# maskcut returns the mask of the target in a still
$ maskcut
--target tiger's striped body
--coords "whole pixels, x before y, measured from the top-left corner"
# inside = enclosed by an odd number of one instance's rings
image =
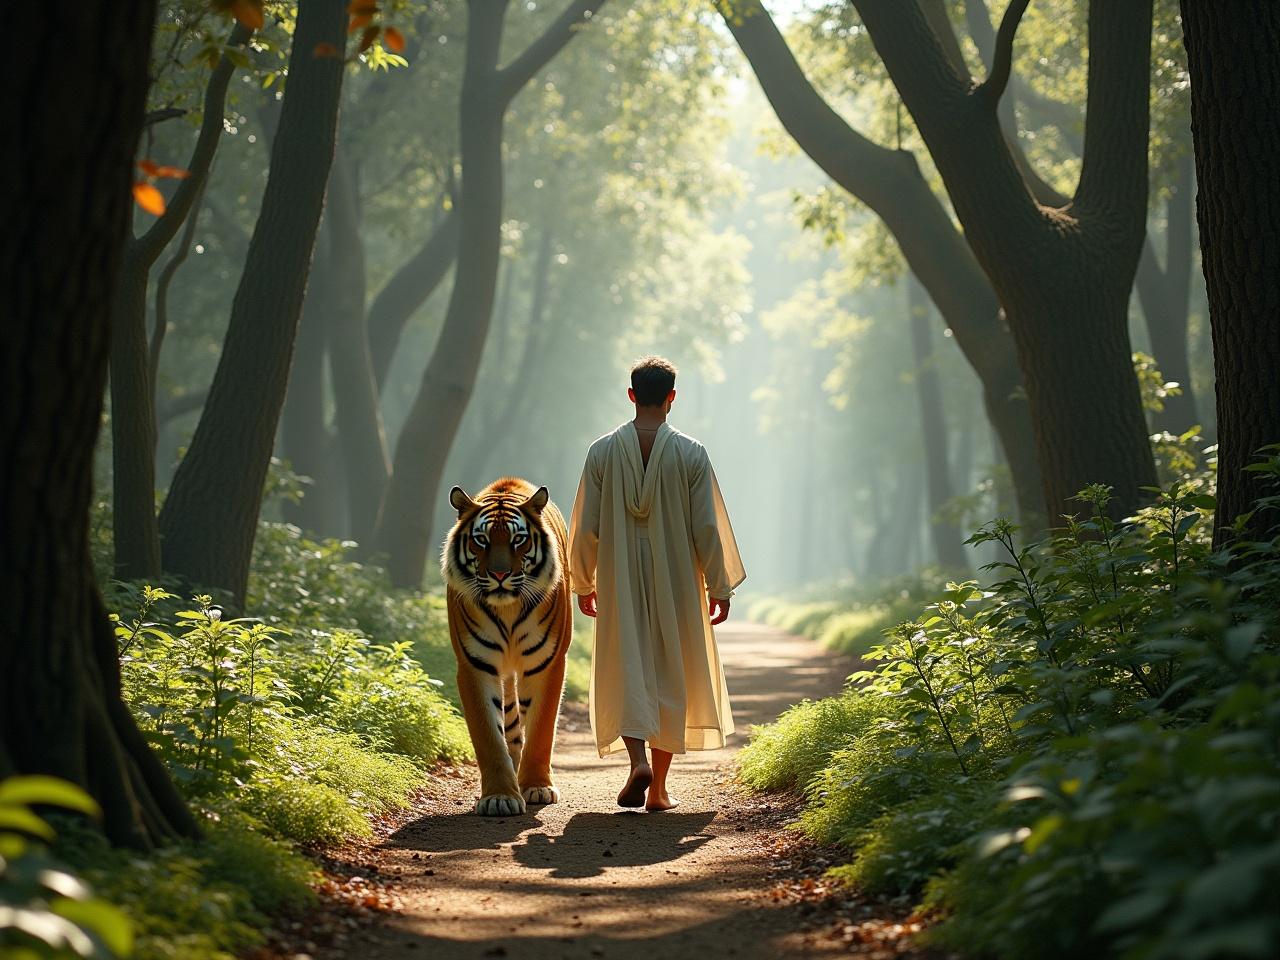
[[[542,489],[520,479],[506,478],[489,485],[473,499],[455,486],[450,499],[460,516],[445,540],[441,567],[446,581],[449,630],[457,662],[460,698],[481,773],[481,796],[475,811],[482,815],[509,815],[524,811],[526,804],[557,802],[560,794],[552,779],[551,759],[564,678],[565,660],[572,633],[571,596],[567,580],[567,529],[563,516]]]

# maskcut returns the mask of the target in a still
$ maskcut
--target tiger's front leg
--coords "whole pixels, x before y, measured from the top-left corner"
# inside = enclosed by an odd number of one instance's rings
[[[497,677],[467,666],[458,668],[459,694],[481,776],[481,796],[474,811],[481,816],[507,816],[525,812],[525,802],[520,791],[504,731],[503,685]]]
[[[560,791],[554,782],[551,764],[559,710],[563,693],[568,645],[571,639],[571,618],[567,608],[552,626],[549,641],[557,644],[556,655],[542,670],[524,675],[519,682],[521,703],[524,714],[525,742],[518,773],[518,780],[523,798],[528,804],[550,804],[560,801]]]

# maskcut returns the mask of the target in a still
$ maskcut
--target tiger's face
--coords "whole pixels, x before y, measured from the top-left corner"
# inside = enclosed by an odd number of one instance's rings
[[[559,559],[542,524],[541,511],[548,501],[546,487],[540,488],[529,497],[509,496],[502,492],[474,501],[456,486],[451,493],[451,502],[459,512],[459,518],[446,540],[442,562],[443,573],[448,584],[460,593],[474,600],[482,599],[493,606],[521,601],[530,605],[536,604],[553,588],[559,577]]]

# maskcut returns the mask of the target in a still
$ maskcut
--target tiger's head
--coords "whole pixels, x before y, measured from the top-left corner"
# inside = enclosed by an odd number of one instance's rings
[[[529,485],[521,483],[522,489],[500,482],[481,492],[478,500],[474,500],[458,486],[452,488],[449,501],[458,512],[458,519],[445,541],[442,559],[442,570],[447,584],[460,594],[473,601],[483,600],[492,606],[521,603],[534,607],[553,589],[560,577],[560,559],[551,536],[544,524],[542,512],[549,502],[547,487],[540,487],[526,497]]]

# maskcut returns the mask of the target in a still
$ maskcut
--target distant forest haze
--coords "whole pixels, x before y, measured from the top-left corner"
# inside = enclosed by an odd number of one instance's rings
[[[702,439],[716,456],[752,568],[752,590],[833,578],[881,579],[933,564],[961,570],[981,562],[960,544],[966,524],[1003,512],[1039,530],[1091,479],[1112,483],[1121,514],[1157,479],[1149,434],[1213,436],[1212,366],[1194,233],[1186,76],[1173,5],[1087,18],[1076,5],[1032,4],[1007,50],[997,36],[1002,9],[922,3],[918,20],[869,5],[781,6],[777,24],[757,2],[655,12],[619,4],[391,4],[360,21],[341,69],[339,26],[367,15],[301,4],[298,25],[268,3],[261,28],[221,19],[200,3],[161,5],[143,159],[187,173],[154,181],[170,198],[160,217],[138,209],[116,303],[109,441],[99,448],[100,479],[111,478],[117,575],[153,578],[162,570],[242,596],[266,476],[299,478],[293,499],[267,507],[319,537],[351,538],[407,587],[427,578],[451,513],[441,491],[456,482],[475,490],[502,473],[526,476],[569,501],[586,444],[628,416],[625,373],[633,356],[661,352],[681,367],[673,424]],[[1089,60],[1089,28],[1108,41]]]

